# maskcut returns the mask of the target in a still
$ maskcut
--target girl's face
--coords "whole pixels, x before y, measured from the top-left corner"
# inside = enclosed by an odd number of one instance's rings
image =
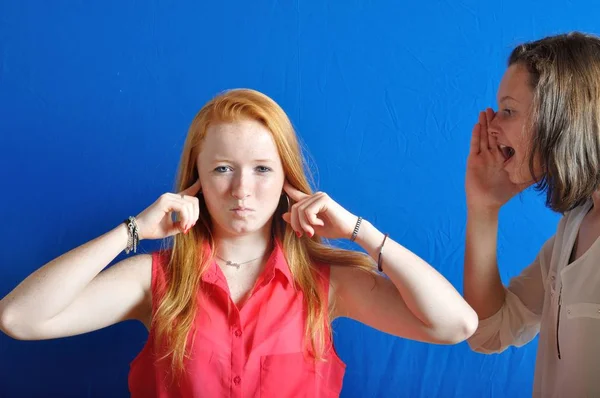
[[[277,209],[282,193],[284,181],[284,173],[282,163],[271,132],[259,122],[251,120],[245,120],[239,122],[211,124],[204,138],[202,148],[197,159],[198,172],[206,205],[210,214],[215,234],[219,236],[237,236],[270,229],[273,215]]]
[[[499,148],[505,159],[504,168],[508,174],[510,181],[516,184],[524,184],[532,181],[528,156],[531,143],[531,133],[528,129],[533,99],[533,91],[529,82],[530,74],[524,66],[517,64],[513,64],[506,71],[501,81],[497,95],[498,110],[489,127],[489,133],[497,137]],[[534,166],[535,176],[539,176],[541,169],[538,164]]]

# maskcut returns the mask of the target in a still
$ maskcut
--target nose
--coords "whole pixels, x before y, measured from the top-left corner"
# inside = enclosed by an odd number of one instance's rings
[[[232,182],[231,192],[231,196],[239,200],[242,200],[250,195],[250,177],[245,175],[241,170],[240,172],[236,173]]]
[[[488,133],[492,135],[497,136],[498,135],[500,130],[499,125],[499,119],[497,116],[497,112],[493,112],[493,116],[488,126]]]

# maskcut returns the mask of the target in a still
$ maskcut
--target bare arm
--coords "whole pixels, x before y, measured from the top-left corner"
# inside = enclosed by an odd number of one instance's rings
[[[127,319],[137,319],[149,326],[151,315],[151,257],[147,255],[131,257],[101,272],[127,246],[128,234],[126,225],[122,224],[103,235],[53,260],[29,276],[0,302],[0,330],[16,339],[46,339],[70,336],[99,329]],[[199,181],[179,194],[166,193],[137,217],[140,239],[160,239],[190,229],[199,217],[198,199],[194,196],[200,187]],[[178,212],[180,221],[172,222],[172,212]]]
[[[498,211],[479,211],[473,210],[468,213],[464,267],[464,297],[477,313],[480,319],[485,319],[495,314],[502,306],[505,300],[505,290],[500,278],[497,263],[497,247]]]
[[[505,159],[500,150],[496,138],[488,129],[496,115],[489,107],[485,112],[480,112],[478,122],[473,129],[467,167],[465,184],[468,212],[464,267],[464,297],[478,314],[479,319],[486,319],[500,310],[505,301],[505,291],[500,278],[497,263],[497,246],[498,216],[501,207],[515,195],[530,185],[532,181],[520,184],[513,183],[504,168]]]
[[[464,268],[464,297],[477,313],[480,320],[478,328],[468,342],[473,350],[484,353],[500,352],[512,345],[521,346],[532,340],[538,334],[544,298],[544,284],[542,276],[542,264],[549,264],[546,257],[552,249],[553,239],[548,241],[534,262],[518,276],[512,279],[508,287],[504,287],[500,279],[497,262],[498,215],[501,207],[513,197],[533,182],[513,183],[504,166],[506,160],[499,149],[495,134],[489,132],[488,127],[495,117],[494,112],[490,109],[480,113],[479,120],[473,130],[465,183],[468,210]]]
[[[398,336],[421,341],[442,344],[455,344],[468,338],[477,328],[477,316],[449,282],[421,258],[389,238],[385,243],[382,267],[389,279],[379,275],[374,276],[354,267],[332,266],[331,279],[335,296],[334,316],[343,316],[351,318],[382,331]],[[356,241],[376,260],[384,235],[369,223],[364,220]]]
[[[136,319],[148,323],[150,311],[150,298],[151,258],[147,255],[135,256],[121,262],[105,271],[101,272],[127,245],[127,227],[123,224],[105,234],[58,257],[36,271],[23,281],[10,293],[0,301],[0,328],[7,334],[18,339],[36,340],[63,337],[93,331],[127,319]]]

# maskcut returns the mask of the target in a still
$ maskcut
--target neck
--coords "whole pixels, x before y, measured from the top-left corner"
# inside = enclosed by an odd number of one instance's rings
[[[268,256],[273,247],[271,232],[271,228],[263,228],[263,230],[241,235],[233,235],[229,234],[215,233],[215,255],[225,260],[236,262],[242,262],[254,259]]]
[[[596,190],[592,195],[593,206],[590,212],[591,213],[600,214],[600,190]]]

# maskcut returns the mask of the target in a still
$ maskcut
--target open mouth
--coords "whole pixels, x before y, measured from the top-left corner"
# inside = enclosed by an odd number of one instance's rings
[[[507,161],[514,156],[515,152],[514,148],[500,144],[498,147],[503,156],[505,160],[505,162]]]

